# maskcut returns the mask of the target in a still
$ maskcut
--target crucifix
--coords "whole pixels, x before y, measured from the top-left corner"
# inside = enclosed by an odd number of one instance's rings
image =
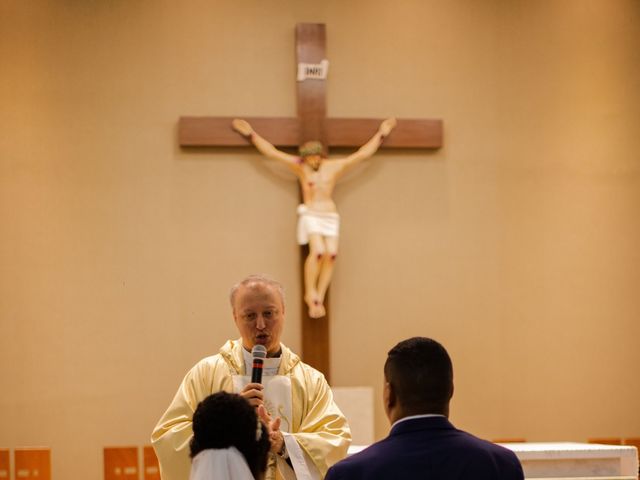
[[[442,121],[433,119],[389,119],[384,122],[380,119],[330,118],[326,117],[326,86],[325,81],[328,65],[325,53],[326,37],[324,24],[303,24],[296,25],[297,89],[297,118],[269,117],[244,117],[243,124],[231,117],[180,117],[178,135],[180,147],[225,146],[246,146],[252,142],[262,151],[258,142],[263,139],[267,147],[294,147],[312,141],[320,142],[311,148],[320,150],[314,153],[327,157],[329,147],[361,147],[359,153],[366,147],[397,148],[438,148],[442,146]],[[328,380],[330,375],[329,352],[329,327],[328,296],[324,295],[321,304],[314,310],[314,301],[306,290],[302,310],[302,353],[304,361],[324,373]],[[308,248],[304,245],[301,249],[302,259],[302,278],[305,283],[305,261],[310,258]],[[279,151],[285,160],[302,159]],[[301,183],[303,199],[305,184]],[[254,131],[261,132],[259,137]]]

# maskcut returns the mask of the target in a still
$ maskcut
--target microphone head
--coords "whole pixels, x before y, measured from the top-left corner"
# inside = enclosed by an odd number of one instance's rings
[[[266,358],[267,354],[267,350],[265,346],[263,345],[258,344],[253,347],[251,352],[253,358]]]

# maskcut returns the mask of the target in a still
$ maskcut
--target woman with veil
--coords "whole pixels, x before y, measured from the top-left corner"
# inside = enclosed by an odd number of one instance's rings
[[[259,420],[255,410],[246,400],[238,395],[222,391],[206,397],[197,407],[193,416],[193,437],[190,444],[190,452],[192,460],[190,480],[263,480],[266,472],[270,442],[267,427]]]

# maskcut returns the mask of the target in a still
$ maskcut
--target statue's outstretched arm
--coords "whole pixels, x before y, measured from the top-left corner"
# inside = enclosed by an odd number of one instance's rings
[[[284,163],[291,167],[295,167],[294,170],[299,167],[299,157],[289,154],[278,149],[265,139],[255,132],[251,126],[247,121],[240,119],[234,119],[232,122],[232,127],[239,133],[249,139],[258,150],[260,152],[267,157]]]
[[[355,152],[347,157],[341,162],[344,168],[347,168],[356,164],[372,156],[379,148],[385,137],[389,135],[389,134],[397,124],[395,117],[391,117],[382,122],[378,130],[367,143],[366,143]]]

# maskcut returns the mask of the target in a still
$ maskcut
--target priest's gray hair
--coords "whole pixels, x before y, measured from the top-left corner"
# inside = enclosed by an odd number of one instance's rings
[[[230,291],[230,299],[231,307],[234,308],[237,291],[241,286],[247,286],[253,284],[264,284],[273,287],[277,291],[284,307],[285,298],[285,294],[283,285],[277,281],[264,274],[252,274],[233,286]]]

